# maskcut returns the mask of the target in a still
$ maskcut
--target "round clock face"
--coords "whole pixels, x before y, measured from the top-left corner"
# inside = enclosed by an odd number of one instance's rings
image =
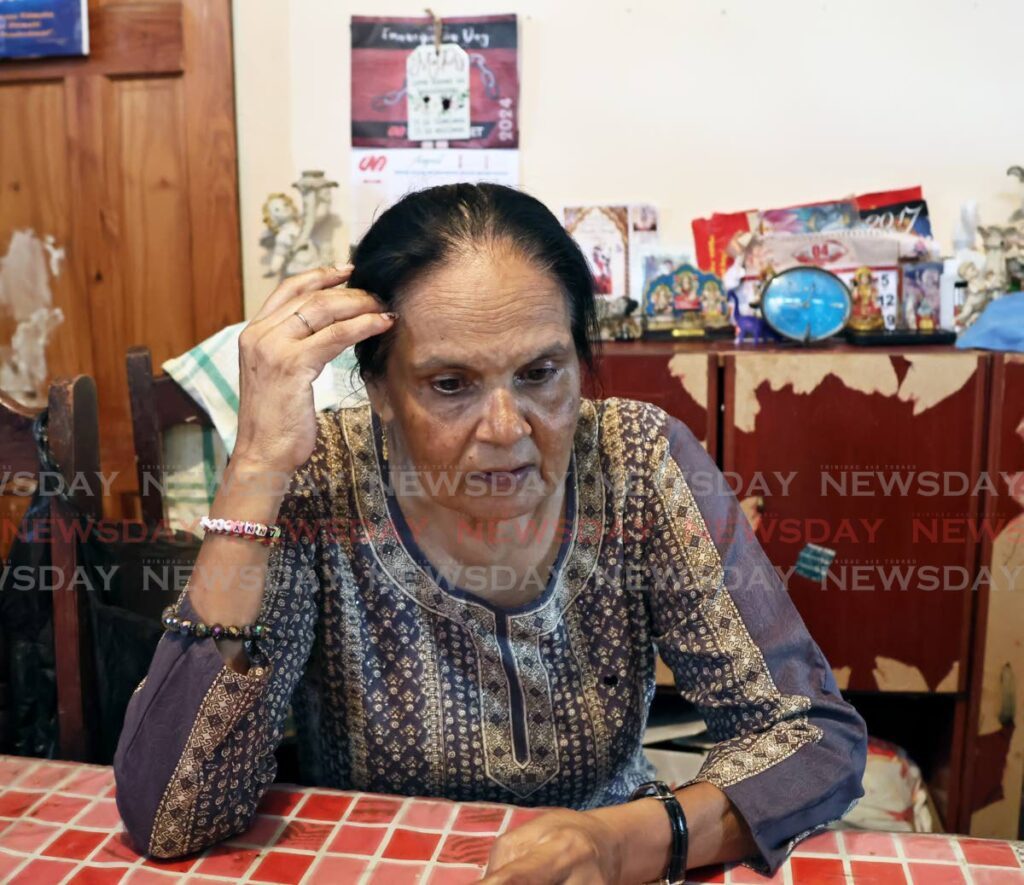
[[[844,282],[834,274],[816,267],[797,267],[781,272],[769,280],[761,294],[763,316],[772,329],[785,337],[802,342],[818,341],[836,334],[845,326],[851,311],[850,293]]]

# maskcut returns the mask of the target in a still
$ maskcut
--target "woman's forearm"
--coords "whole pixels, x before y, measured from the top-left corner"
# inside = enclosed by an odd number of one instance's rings
[[[723,792],[710,784],[701,781],[676,792],[685,813],[689,835],[688,869],[744,859],[756,853],[756,846],[745,823]],[[621,805],[598,809],[589,813],[599,817],[621,836],[623,842],[621,884],[626,885],[655,881],[664,875],[669,860],[671,847],[671,831],[668,815],[659,799],[643,799]]]
[[[246,539],[220,535],[208,535],[202,544],[189,584],[191,606],[205,623],[244,626],[257,620],[263,597],[270,547]],[[276,521],[289,477],[253,467],[241,461],[232,461],[225,472],[222,484],[211,507],[211,517],[271,524]],[[218,640],[217,645],[227,663],[240,672],[245,672],[247,665],[241,641]]]

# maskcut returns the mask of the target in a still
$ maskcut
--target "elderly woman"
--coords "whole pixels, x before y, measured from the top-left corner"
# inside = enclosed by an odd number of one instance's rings
[[[275,756],[289,704],[294,710],[303,778],[310,784],[378,792],[556,808],[498,839],[489,861],[488,883],[634,883],[681,876],[683,868],[740,859],[774,870],[797,839],[841,816],[860,795],[866,735],[731,495],[721,490],[714,464],[686,427],[651,404],[581,397],[582,374],[593,368],[594,284],[584,257],[550,211],[530,196],[497,185],[449,185],[412,194],[381,215],[354,252],[354,266],[310,272],[283,282],[242,334],[239,434],[188,591],[165,617],[166,635],[130,705],[115,762],[118,806],[137,848],[159,858],[187,854],[245,829],[275,771]],[[700,708],[717,743],[696,779],[673,793],[653,778],[641,742],[653,693],[656,650],[672,670],[680,693]],[[327,363],[353,346],[371,403],[315,417],[311,384]]]

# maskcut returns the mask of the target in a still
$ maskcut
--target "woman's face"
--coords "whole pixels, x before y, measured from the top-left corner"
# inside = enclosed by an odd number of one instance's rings
[[[389,454],[393,469],[416,472],[423,490],[434,502],[473,519],[508,519],[533,513],[562,485],[568,467],[580,402],[580,368],[572,336],[568,306],[556,279],[502,244],[467,248],[466,254],[410,282],[398,307],[399,318],[384,377],[368,385],[372,403],[387,427]],[[400,496],[410,488],[406,476],[394,477]]]

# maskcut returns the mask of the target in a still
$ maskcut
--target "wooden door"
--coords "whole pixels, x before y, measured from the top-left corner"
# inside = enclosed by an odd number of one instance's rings
[[[120,472],[115,488],[135,485],[125,366],[126,350],[133,344],[149,345],[156,365],[242,317],[230,0],[89,0],[91,55],[83,59],[54,59],[0,63],[0,256],[14,230],[30,228],[66,249],[66,263],[52,285],[55,305],[66,314],[47,351],[51,376],[89,373],[96,378],[101,415],[104,470]]]

